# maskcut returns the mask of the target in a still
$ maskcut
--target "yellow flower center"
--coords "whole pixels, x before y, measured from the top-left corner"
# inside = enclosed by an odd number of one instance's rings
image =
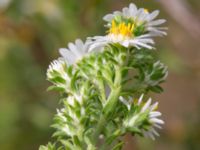
[[[144,9],[144,12],[148,14],[149,13],[148,9]]]
[[[111,28],[109,30],[109,34],[112,34],[118,36],[118,35],[122,35],[124,37],[133,37],[133,32],[135,27],[134,24],[129,23],[127,24],[123,23],[125,22],[120,23],[117,25],[115,21],[116,20],[113,20],[111,26]]]

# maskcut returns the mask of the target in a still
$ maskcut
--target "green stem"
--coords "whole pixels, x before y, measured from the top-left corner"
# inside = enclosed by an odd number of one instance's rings
[[[120,66],[116,66],[118,67],[115,67],[115,73],[114,86],[111,90],[111,92],[107,100],[107,102],[103,110],[103,111],[105,114],[106,118],[110,116],[112,114],[113,110],[115,107],[117,103],[118,99],[120,95],[121,89],[121,79],[122,81],[121,77],[122,78],[121,74],[121,70]]]
[[[114,110],[120,95],[121,89],[121,70],[120,66],[116,66],[118,67],[115,67],[115,73],[114,86],[115,87],[111,88],[111,92],[107,100],[105,101],[107,102],[104,107],[103,110],[103,111],[100,116],[100,118],[98,122],[96,130],[92,137],[93,145],[96,145],[98,143],[99,137],[99,136],[104,128],[104,127],[108,120],[109,121],[110,116],[112,116],[113,110]],[[108,146],[102,146],[103,150],[104,149]],[[103,85],[101,84],[100,84],[101,86]],[[102,95],[103,97],[105,96],[103,95]]]
[[[102,97],[101,101],[102,99],[102,104],[105,104],[106,100],[105,88],[104,83],[102,79],[98,78],[97,80],[99,87],[100,92],[101,94],[101,99]]]
[[[109,145],[108,146],[105,142],[100,148],[99,150],[106,150],[107,149]]]
[[[117,103],[121,89],[121,86],[117,87],[111,91],[111,92],[107,100],[107,102],[105,106],[104,107],[103,111],[105,115],[105,118],[108,119],[112,114],[113,110],[115,107]]]
[[[93,144],[94,145],[96,145],[98,142],[100,133],[102,132],[102,128],[103,129],[106,122],[106,121],[103,114],[101,114],[101,116],[98,122],[98,124],[94,134],[93,135],[93,140],[92,138]]]

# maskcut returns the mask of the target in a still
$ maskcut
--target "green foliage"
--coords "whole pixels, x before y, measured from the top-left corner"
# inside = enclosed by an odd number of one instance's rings
[[[55,112],[55,108],[60,107],[58,103],[58,96],[57,92],[63,93],[66,89],[62,87],[52,86],[48,89],[56,91],[44,92],[49,85],[45,78],[45,69],[50,61],[58,56],[57,49],[66,46],[66,42],[73,41],[77,36],[84,39],[88,35],[93,35],[97,33],[104,33],[101,18],[105,13],[125,5],[132,1],[125,0],[115,4],[115,1],[87,0],[79,1],[81,0],[48,0],[2,0],[0,7],[1,16],[0,19],[0,45],[1,49],[0,54],[0,66],[1,70],[0,79],[0,149],[5,150],[11,150],[15,149],[26,150],[36,150],[41,143],[46,143],[53,131],[49,126],[52,122],[52,116]],[[169,93],[167,98],[177,97],[176,102],[181,101],[187,95],[192,94],[192,96],[198,96],[198,92],[195,84],[198,77],[198,68],[196,63],[188,66],[189,56],[196,55],[193,51],[187,51],[182,49],[198,50],[197,45],[193,39],[180,28],[180,24],[175,21],[171,21],[172,18],[166,13],[161,14],[170,20],[170,36],[168,40],[164,40],[158,41],[159,51],[162,60],[167,63],[172,73],[171,77],[167,86],[168,88],[173,87],[181,91],[185,89],[188,92],[181,93],[182,97],[174,94],[173,90],[168,90]],[[166,118],[169,112],[175,113],[174,118],[178,118],[183,120],[176,121],[169,124],[170,126],[165,127],[168,132],[164,132],[159,141],[154,144],[150,141],[137,140],[137,145],[138,149],[156,149],[157,145],[162,148],[170,145],[169,149],[199,149],[199,135],[197,131],[199,128],[199,119],[198,114],[194,108],[192,112],[184,107],[185,104],[195,105],[196,101],[191,100],[181,103],[181,113],[179,109],[171,110],[165,112]],[[142,85],[133,81],[135,85],[132,84],[130,78],[123,78],[123,83],[126,82],[126,92],[130,86],[138,87],[131,90],[135,92],[135,98],[141,93],[146,92],[139,89],[144,89]],[[164,9],[155,1],[134,1],[138,4],[151,10],[155,8]],[[189,0],[190,6],[193,11],[198,13],[200,1],[194,0]],[[186,35],[187,42],[177,45],[177,42],[171,42],[179,38],[171,38],[176,37],[181,34]],[[123,113],[115,113],[121,116],[128,111],[126,105],[121,105],[123,108],[116,108],[116,112],[123,110]],[[110,132],[105,132],[111,135],[113,126],[117,126],[114,123],[109,125]],[[154,86],[150,90],[162,91],[159,87]],[[165,108],[171,107],[169,99]],[[121,73],[126,75],[127,67]],[[129,69],[129,74],[133,75],[134,71]],[[180,84],[180,81],[185,81],[185,84]],[[87,110],[96,112],[96,109]],[[61,93],[61,98],[66,95]],[[185,56],[186,52],[190,55]],[[181,117],[184,113],[185,118]],[[175,128],[176,131],[170,130]],[[191,57],[193,61],[196,59]],[[182,114],[179,118],[178,114]]]
[[[105,47],[104,51],[93,53],[87,56],[86,56],[75,65],[67,66],[63,60],[55,67],[50,66],[47,75],[49,80],[54,84],[54,88],[51,87],[50,89],[58,90],[62,93],[68,94],[61,99],[64,107],[60,109],[54,119],[54,124],[53,126],[56,130],[54,136],[65,148],[72,149],[88,149],[95,150],[100,135],[103,136],[104,141],[114,150],[121,149],[123,145],[123,142],[116,143],[125,133],[130,132],[133,134],[143,135],[141,129],[148,129],[151,124],[148,120],[149,118],[149,110],[141,112],[143,105],[138,105],[132,102],[133,98],[128,103],[120,102],[120,96],[129,97],[139,93],[135,88],[128,85],[126,80],[130,78],[129,82],[132,81],[132,85],[138,84],[138,83],[142,85],[140,91],[148,91],[152,88],[158,88],[151,91],[158,91],[159,83],[165,79],[167,73],[165,67],[157,61],[153,51],[151,52],[146,49],[139,50],[135,49],[127,49],[117,44]],[[134,79],[129,72],[134,70]],[[59,87],[64,87],[64,84],[68,88],[64,90]],[[61,78],[65,76],[66,78]]]

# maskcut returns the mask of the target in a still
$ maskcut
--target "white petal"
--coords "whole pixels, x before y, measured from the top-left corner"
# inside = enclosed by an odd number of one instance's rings
[[[113,15],[114,13],[115,16],[119,16],[117,15],[121,16],[122,14],[122,12],[118,11],[114,11]]]
[[[124,8],[123,8],[122,12],[123,10],[123,14],[125,17],[129,17],[130,16],[129,9],[126,7]]]
[[[150,34],[153,34],[157,36],[167,35],[167,33],[166,32],[153,27],[149,27],[146,29],[152,33]]]
[[[148,37],[151,37],[151,34],[148,33],[148,34],[141,35],[136,38],[138,39],[147,38],[153,41],[153,40]]]
[[[76,60],[76,58],[74,54],[72,52],[65,48],[60,48],[59,51],[61,55],[61,56],[65,58],[69,64],[73,64]]]
[[[152,111],[154,112],[150,112],[150,118],[153,118],[158,117],[162,115],[161,113],[157,111]]]
[[[155,140],[155,138],[152,132],[147,132],[147,135],[153,140]]]
[[[108,22],[111,22],[113,20],[114,16],[113,14],[109,14],[105,16],[104,15],[103,20],[104,20]]]
[[[103,41],[101,42],[96,42],[92,44],[91,45],[89,48],[89,52],[94,51],[101,51],[102,50],[102,46],[103,47],[109,43],[110,42]]]
[[[129,47],[129,41],[127,40],[123,41],[120,43],[125,47]]]
[[[82,56],[82,52],[77,46],[72,43],[69,43],[68,46],[72,53],[78,58],[80,58]],[[77,48],[78,48],[78,49],[77,50]]]
[[[142,38],[142,36],[138,37],[134,40],[137,40],[143,43],[148,44],[146,43],[150,44],[154,44],[154,41],[152,39],[148,38]]]
[[[134,17],[137,11],[137,8],[135,4],[131,3],[129,6],[129,11],[131,16]]]
[[[130,43],[137,45],[141,47],[148,48],[148,49],[152,49],[153,47],[144,43],[143,43],[139,40],[134,40],[130,41]]]
[[[75,41],[76,46],[76,50],[77,49],[82,52],[84,51],[84,42],[83,44],[82,40],[78,39]]]
[[[159,12],[159,10],[157,10],[153,11],[150,15],[149,13],[148,20],[149,21],[150,21],[154,19],[158,16]]]
[[[152,99],[150,97],[143,107],[141,111],[144,112],[146,110],[147,110],[151,103]]]
[[[151,118],[150,121],[156,123],[160,124],[164,124],[164,121],[160,119],[155,118]]]
[[[142,94],[139,99],[138,101],[138,105],[140,105],[144,96],[144,94]]]
[[[159,133],[153,128],[150,130],[157,136],[159,136]]]
[[[160,125],[156,124],[153,125],[153,126],[159,129],[163,129],[162,128]]]
[[[152,21],[147,24],[150,26],[155,26],[165,23],[167,21],[164,19],[160,19],[158,20]]]
[[[138,16],[138,20],[142,21],[146,19],[148,16],[149,15],[144,12],[144,8],[142,12],[141,10],[141,12]]]
[[[136,14],[137,18],[140,18],[140,15],[143,13],[144,9],[142,8],[140,8],[137,12]]]
[[[153,104],[150,108],[151,111],[155,110],[158,106],[158,102],[157,102]]]

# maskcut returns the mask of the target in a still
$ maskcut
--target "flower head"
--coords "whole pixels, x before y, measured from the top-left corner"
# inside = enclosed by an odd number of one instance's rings
[[[62,76],[62,78],[66,80],[70,80],[68,74],[66,72],[65,67],[66,69],[66,64],[64,60],[60,59],[56,59],[58,60],[55,60],[52,62],[51,63],[49,66],[49,68],[47,70],[47,75],[48,79],[56,78],[54,77],[59,75],[58,74],[61,76]]]
[[[155,20],[156,17],[158,16],[159,12],[160,11],[156,10],[151,13],[146,9],[142,8],[138,9],[132,2],[128,7],[123,8],[121,12],[119,11],[114,12],[113,14],[109,14],[105,16],[104,17],[103,19],[107,22],[106,26],[110,29],[112,29],[113,28],[112,23],[115,22],[119,27],[121,24],[125,24],[127,26],[131,26],[135,28],[131,28],[132,33],[131,37],[132,36],[136,37],[144,34],[149,34],[149,36],[156,36],[167,35],[165,34],[167,33],[162,30],[166,28],[162,28],[158,27],[160,25],[164,23],[165,23],[166,20],[162,19]]]
[[[165,20],[163,19],[153,20],[158,16],[159,12],[158,10],[154,11],[150,14],[147,9],[142,8],[138,9],[137,8],[134,4],[130,4],[129,7],[125,7],[122,11],[116,11],[112,14],[105,15],[103,19],[108,23],[104,26],[108,27],[107,35],[105,36],[96,36],[92,38],[94,41],[90,48],[90,50],[96,49],[106,45],[106,44],[113,43],[118,43],[125,47],[135,47],[139,48],[144,47],[144,48],[153,49],[152,44],[154,44],[154,41],[150,38],[154,36],[159,36],[166,35],[166,32],[164,32],[165,28],[159,27],[157,27],[165,22]]]
[[[89,51],[88,45],[89,47],[88,42],[84,43],[79,39],[77,39],[73,45],[73,43],[69,43],[68,46],[68,48],[60,48],[59,51],[61,55],[66,61],[67,63],[71,65],[78,61],[82,59],[82,57],[83,57],[88,54],[88,49]]]
[[[158,128],[160,129],[162,124],[164,124],[164,121],[158,118],[162,115],[161,114],[158,110],[157,112],[156,110],[158,106],[158,102],[151,104],[152,103],[152,99],[150,97],[147,102],[144,103],[143,100],[143,96],[144,95],[140,96],[139,100],[135,101],[133,102],[135,103],[130,103],[130,100],[128,101],[124,99],[123,100],[123,104],[125,100],[126,101],[126,105],[128,109],[131,114],[125,119],[124,124],[124,125],[127,129],[138,128],[142,134],[146,137],[149,137],[153,139],[154,141],[155,137],[155,136],[159,136],[158,132],[154,129]],[[135,110],[134,111],[132,110],[131,109],[131,108]],[[133,107],[130,106],[133,105]]]

